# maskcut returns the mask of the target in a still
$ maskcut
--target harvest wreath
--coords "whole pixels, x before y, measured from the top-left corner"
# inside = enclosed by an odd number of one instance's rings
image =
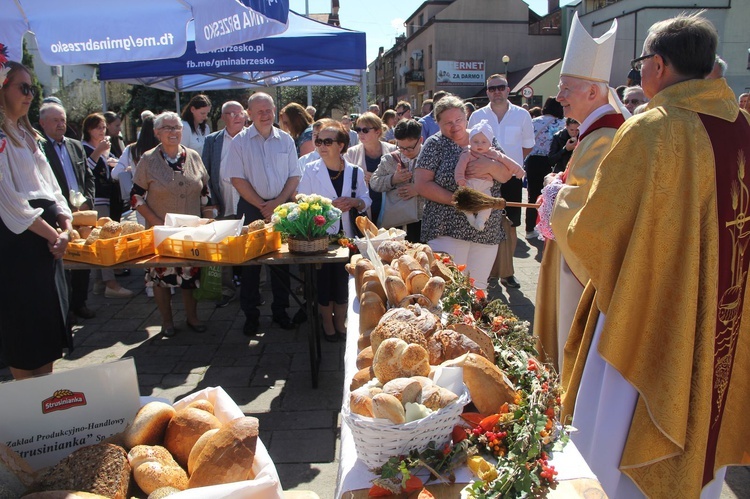
[[[464,354],[456,358],[447,357],[435,365],[464,367],[464,381],[472,397],[477,412],[464,412],[458,425],[453,428],[452,439],[447,443],[439,445],[435,442],[390,458],[382,466],[371,469],[377,476],[368,495],[375,497],[420,490],[424,483],[435,481],[450,483],[455,482],[454,469],[466,465],[477,478],[464,489],[465,496],[475,498],[518,497],[542,497],[557,485],[555,469],[548,463],[549,454],[562,448],[569,438],[559,423],[561,387],[556,373],[537,360],[534,342],[529,332],[529,323],[518,319],[507,306],[498,300],[489,303],[484,292],[474,288],[472,279],[446,255],[433,254],[426,245],[411,246],[406,243],[403,248],[389,248],[378,252],[387,273],[396,259],[395,268],[408,276],[417,268],[413,261],[424,261],[421,251],[431,260],[425,265],[433,279],[444,279],[445,285],[439,300],[446,330],[428,333],[428,350],[432,350],[433,339],[448,331],[463,332],[472,339],[479,340],[472,331],[480,331],[492,342],[490,355]],[[486,369],[482,362],[501,372],[512,388],[504,403],[498,403],[496,398],[484,397],[481,388],[474,389],[465,369]],[[361,305],[366,309],[368,301],[377,301],[372,295],[374,286],[366,276],[373,274],[364,269],[372,264],[363,258],[349,268],[363,287],[360,295]],[[382,320],[372,329],[360,327],[360,355],[358,359],[359,372],[353,381],[352,390],[366,372],[359,364],[370,338],[374,338],[369,355],[376,357]],[[388,277],[384,291],[388,304],[401,303],[401,308],[409,308],[389,285]],[[385,322],[400,307],[396,305],[382,316]],[[363,309],[361,320],[372,323]],[[420,497],[432,497],[426,489]],[[409,273],[403,270],[405,263],[411,267]],[[408,289],[412,280],[406,280]]]

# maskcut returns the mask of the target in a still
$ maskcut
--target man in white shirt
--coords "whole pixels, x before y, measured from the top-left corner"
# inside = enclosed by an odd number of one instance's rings
[[[290,135],[273,126],[276,110],[272,96],[258,91],[248,99],[248,114],[253,124],[239,133],[232,142],[229,154],[225,178],[229,179],[240,195],[237,207],[237,216],[245,216],[246,223],[259,219],[269,220],[276,207],[292,198],[300,181],[301,171],[297,163],[297,155],[294,141]],[[256,334],[259,328],[260,282],[260,266],[244,266],[240,298],[242,309],[247,318],[243,332],[249,336]],[[286,313],[289,303],[289,284],[288,269],[284,268],[271,274],[273,301],[271,307],[274,322],[284,329],[293,329],[294,325]]]
[[[218,219],[235,219],[236,217],[239,195],[229,179],[223,175],[227,169],[228,157],[232,142],[239,132],[243,130],[246,118],[246,112],[238,101],[228,101],[222,105],[222,117],[226,128],[210,134],[206,137],[202,154],[202,159],[210,178],[209,185],[212,203],[218,207]],[[222,267],[222,298],[217,304],[217,308],[222,308],[228,305],[235,295],[236,289],[233,279],[233,267]]]
[[[488,105],[475,111],[469,119],[469,128],[486,119],[492,128],[496,138],[504,153],[520,165],[523,165],[525,157],[530,153],[535,144],[535,139],[531,117],[526,110],[509,102],[508,97],[510,90],[507,80],[504,75],[494,74],[488,78],[486,93],[490,100]],[[513,178],[501,186],[502,197],[508,201],[522,202],[522,179]],[[513,229],[508,236],[511,246],[515,249],[517,238],[515,228],[521,224],[521,208],[507,208],[507,214],[512,223]],[[512,288],[519,288],[520,284],[510,269],[510,275],[499,275],[504,286]],[[492,276],[497,276],[493,269]]]

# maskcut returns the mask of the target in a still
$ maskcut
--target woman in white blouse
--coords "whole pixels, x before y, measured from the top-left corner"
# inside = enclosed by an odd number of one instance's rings
[[[68,297],[62,262],[70,237],[72,214],[51,169],[37,143],[42,138],[30,124],[27,114],[35,93],[29,69],[15,62],[7,62],[0,70],[0,262],[0,283],[0,346],[3,356],[16,380],[52,372],[53,362],[62,356],[62,348],[73,346],[67,328]]]
[[[343,155],[347,150],[349,139],[348,133],[340,123],[331,120],[321,128],[315,140],[315,145],[321,159],[308,164],[298,187],[298,194],[316,194],[333,200],[333,205],[342,211],[342,219],[327,230],[330,235],[342,232],[350,238],[355,235],[353,218],[359,213],[365,212],[371,204],[368,188],[365,182],[363,170],[345,161]],[[330,342],[345,341],[348,294],[348,276],[343,263],[323,264],[317,275],[318,308],[322,318],[322,324],[325,340]]]
[[[184,131],[181,144],[202,154],[205,139],[211,132],[208,116],[211,110],[212,105],[209,99],[206,95],[200,94],[193,97],[183,109],[181,115],[182,122]]]

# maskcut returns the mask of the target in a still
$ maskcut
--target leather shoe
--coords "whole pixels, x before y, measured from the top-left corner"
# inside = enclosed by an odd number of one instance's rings
[[[273,316],[273,322],[277,324],[281,329],[288,330],[294,329],[296,326],[290,319],[286,314],[282,315]]]
[[[295,314],[293,317],[292,322],[295,324],[301,324],[307,321],[307,314],[305,308],[300,308]]]
[[[192,324],[188,321],[186,321],[186,324],[189,329],[195,332],[199,333],[203,333],[207,331],[208,327],[204,324],[201,323],[197,324]]]
[[[259,320],[256,318],[247,318],[243,328],[243,334],[246,336],[255,336],[259,329]]]
[[[511,276],[509,277],[500,279],[502,285],[506,287],[507,288],[516,288],[516,289],[521,287],[520,282],[514,277],[516,276]]]
[[[166,327],[162,326],[161,333],[166,337],[171,337],[175,336],[177,330],[173,327]]]
[[[76,317],[84,319],[90,319],[96,316],[95,312],[86,307],[87,306],[83,306],[73,310],[73,313]]]
[[[223,295],[221,299],[216,304],[216,308],[224,308],[229,305],[229,303],[233,301],[235,297],[235,295]]]

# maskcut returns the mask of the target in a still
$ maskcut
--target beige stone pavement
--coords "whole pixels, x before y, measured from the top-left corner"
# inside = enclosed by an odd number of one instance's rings
[[[179,330],[176,336],[168,339],[159,334],[160,320],[154,301],[144,295],[142,271],[133,271],[130,277],[118,278],[123,285],[138,292],[133,299],[111,299],[90,295],[88,304],[97,314],[96,318],[82,321],[74,328],[76,347],[72,354],[54,363],[57,371],[102,363],[126,357],[134,357],[141,395],[161,397],[173,401],[204,387],[222,386],[246,414],[259,417],[262,438],[275,463],[285,490],[312,490],[322,499],[333,498],[337,473],[343,380],[343,343],[332,344],[323,341],[319,389],[311,388],[306,324],[297,330],[284,331],[272,325],[270,311],[270,285],[262,289],[268,305],[261,307],[261,332],[251,340],[241,334],[244,321],[237,299],[224,309],[216,309],[213,303],[199,303],[199,317],[210,325],[206,334],[195,333],[184,327],[185,316],[179,296],[174,297],[175,321]],[[532,321],[542,243],[537,240],[526,241],[521,230],[515,256],[516,275],[522,285],[519,290],[509,290],[497,285],[490,287],[490,298],[503,298],[521,318]],[[750,468],[733,468],[728,472],[722,494],[723,499],[750,497]],[[0,368],[0,382],[12,379],[7,368]],[[290,309],[290,316],[296,312],[297,306]]]

